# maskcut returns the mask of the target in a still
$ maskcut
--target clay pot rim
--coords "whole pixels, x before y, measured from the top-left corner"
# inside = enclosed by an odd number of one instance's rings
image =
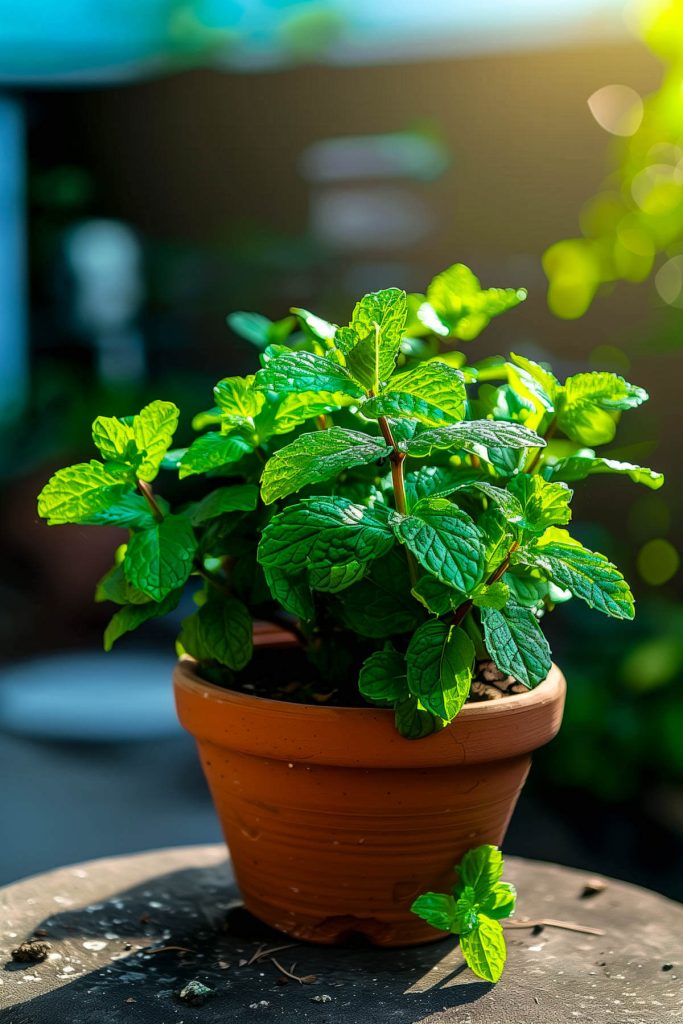
[[[394,710],[372,707],[350,707],[335,705],[312,704],[274,699],[227,688],[205,681],[197,671],[198,661],[185,653],[178,660],[176,668],[177,684],[203,697],[238,707],[252,710],[260,706],[266,711],[274,712],[278,709],[298,709],[304,712],[312,711],[321,714],[350,717],[354,716],[365,719],[380,717],[393,720]],[[489,719],[522,710],[530,710],[537,705],[545,705],[561,698],[564,694],[566,686],[563,674],[554,661],[546,679],[535,687],[522,693],[505,696],[497,699],[465,703],[458,714],[457,720],[462,722]]]

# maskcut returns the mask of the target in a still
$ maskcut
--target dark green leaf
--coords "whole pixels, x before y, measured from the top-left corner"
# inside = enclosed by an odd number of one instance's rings
[[[418,896],[411,906],[411,911],[416,914],[432,926],[441,931],[457,933],[455,899],[449,895],[429,892]]]
[[[213,491],[200,501],[191,506],[189,510],[189,517],[194,525],[200,525],[223,514],[236,511],[252,511],[256,508],[258,500],[258,488],[252,484],[239,484],[232,486],[219,488]]]
[[[182,516],[168,516],[148,529],[133,534],[129,541],[124,562],[124,573],[131,584],[154,601],[162,601],[168,593],[182,586],[190,574],[197,543],[190,521]]]
[[[176,608],[182,595],[182,588],[168,594],[161,602],[149,602],[142,604],[133,604],[124,606],[115,613],[106,628],[104,634],[104,651],[110,651],[117,640],[126,633],[135,629],[145,622],[168,614]]]
[[[268,587],[273,598],[282,608],[301,619],[308,621],[314,619],[314,608],[310,585],[307,580],[305,573],[290,574],[277,566],[264,566],[263,570]]]
[[[352,560],[345,563],[312,568],[309,574],[309,581],[312,589],[317,591],[324,592],[336,593],[346,589],[363,578],[367,571],[367,563]]]
[[[424,613],[410,595],[410,587],[407,564],[404,552],[396,549],[371,564],[369,576],[345,591],[338,611],[345,626],[362,636],[379,639],[412,631],[424,620]]]
[[[243,456],[253,450],[253,444],[241,435],[236,433],[225,435],[215,431],[210,431],[196,439],[183,455],[178,464],[180,478],[221,468],[226,465],[238,462]]]
[[[410,691],[429,712],[449,722],[456,716],[469,694],[474,656],[474,648],[468,635],[461,629],[434,619],[422,624],[413,635],[407,649],[408,685]]]
[[[253,626],[251,618],[245,606],[235,598],[225,597],[211,597],[194,613],[183,621],[179,641],[184,650],[200,661],[215,661],[236,671],[241,670],[251,659],[253,646],[252,633]]]
[[[477,420],[452,424],[447,426],[422,430],[410,439],[401,443],[399,447],[408,454],[414,457],[423,457],[428,455],[434,450],[463,450],[475,453],[486,457],[486,448],[522,448],[545,447],[545,442],[536,433],[519,424],[488,420]]]
[[[432,575],[426,574],[418,579],[412,589],[413,595],[432,613],[439,616],[446,615],[449,611],[453,611],[466,600],[466,595],[459,592],[441,582]]]
[[[330,358],[316,355],[306,351],[288,351],[268,361],[265,367],[256,373],[256,387],[263,391],[272,391],[277,395],[305,392],[340,392],[355,397],[364,396],[364,389],[352,379],[348,371]]]
[[[407,546],[423,567],[442,582],[466,594],[480,581],[483,572],[484,549],[480,533],[471,518],[462,510],[446,499],[440,498],[428,498],[416,503],[410,516],[393,515],[392,526],[399,540]]]
[[[404,700],[397,702],[395,709],[395,727],[402,737],[408,739],[420,739],[441,730],[445,724],[443,720],[425,710],[420,701],[411,695]]]
[[[531,688],[537,685],[546,678],[551,667],[550,649],[536,618],[531,610],[514,605],[510,605],[500,610],[494,607],[481,607],[481,615],[487,649],[492,659],[500,670],[512,676],[518,681]]]
[[[139,591],[128,582],[123,571],[123,563],[116,563],[98,582],[95,593],[95,602],[111,601],[121,605],[136,604],[134,605],[149,604],[149,599],[147,595]]]
[[[383,650],[375,652],[368,657],[361,668],[359,676],[359,691],[368,702],[379,707],[393,707],[396,703],[409,698],[405,658],[390,645]]]
[[[149,504],[142,495],[131,492],[124,495],[116,503],[101,511],[81,520],[84,523],[95,525],[108,525],[131,528],[144,529],[154,525],[154,519]],[[157,496],[156,503],[164,514],[168,512],[168,503],[161,498]]]
[[[457,490],[462,480],[462,470],[458,470],[448,467],[425,465],[414,471],[407,473],[405,477],[405,489],[409,509],[420,499],[428,497],[445,497]]]

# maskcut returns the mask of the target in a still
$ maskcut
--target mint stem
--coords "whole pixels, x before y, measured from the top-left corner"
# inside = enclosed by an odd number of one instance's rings
[[[149,506],[156,523],[163,522],[164,516],[155,499],[151,486],[145,481],[138,479],[137,484],[139,491],[146,500]]]
[[[380,416],[378,420],[379,427],[387,444],[392,450],[389,457],[391,466],[392,479],[396,511],[403,516],[408,514],[405,489],[403,464],[405,459],[405,454],[399,450],[394,438],[388,421],[386,417]],[[406,550],[411,586],[415,585],[418,575],[417,564],[412,553],[407,548]]]

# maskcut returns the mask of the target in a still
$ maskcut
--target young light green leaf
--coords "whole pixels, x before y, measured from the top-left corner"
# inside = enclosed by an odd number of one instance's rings
[[[219,599],[210,597],[198,610],[183,621],[179,641],[184,650],[200,661],[215,661],[236,671],[241,670],[251,659],[253,646],[252,633],[253,627],[251,617],[243,603],[232,597],[224,596]]]
[[[247,420],[253,420],[262,408],[265,402],[265,395],[255,388],[255,374],[245,377],[231,377],[222,379],[214,388],[214,396],[218,407],[221,411],[223,422],[239,424]]]
[[[483,574],[484,550],[481,535],[471,518],[462,510],[446,499],[440,498],[427,498],[417,503],[409,516],[393,515],[391,524],[398,539],[407,546],[423,567],[440,581],[466,594],[478,583]]]
[[[510,883],[498,882],[492,888],[488,895],[479,904],[480,913],[494,919],[499,920],[510,917],[514,913],[517,895],[515,886]]]
[[[474,340],[493,318],[518,305],[527,298],[526,289],[496,288],[482,290],[479,281],[464,264],[455,264],[435,277],[427,288],[426,301],[418,310],[417,316],[424,325],[439,335],[456,337],[461,340]]]
[[[628,383],[616,374],[606,372],[578,374],[567,379],[562,397],[557,410],[557,421],[560,428],[569,438],[583,444],[593,446],[610,442],[615,436],[618,411],[633,408],[647,400],[648,396],[644,390]]]
[[[517,499],[523,511],[522,520],[515,520],[526,534],[541,535],[548,526],[563,526],[571,519],[571,510],[569,506],[573,493],[564,483],[550,483],[537,474],[533,475],[522,473],[509,480],[508,489]]]
[[[527,358],[511,352],[510,356],[516,376],[522,383],[529,393],[540,400],[545,411],[554,412],[556,404],[563,390],[557,378],[540,364]],[[515,383],[515,378],[511,376],[511,383]],[[510,364],[507,369],[511,369]]]
[[[105,630],[103,641],[105,651],[110,652],[115,642],[123,635],[137,628],[146,621],[166,615],[176,609],[182,595],[182,588],[170,593],[160,602],[149,602],[142,604],[134,604],[126,605],[118,610],[112,617]]]
[[[412,418],[433,427],[461,421],[464,417],[467,397],[462,373],[440,361],[432,361],[420,365],[415,369],[392,378],[379,394],[362,405],[361,411],[368,419],[383,416]]]
[[[483,844],[466,852],[456,868],[460,887],[470,887],[473,891],[475,900],[480,903],[489,896],[495,885],[500,881],[503,871],[503,859],[501,851],[495,846],[490,844]]]
[[[499,610],[505,607],[510,597],[510,590],[506,583],[500,580],[489,585],[485,584],[481,584],[473,594],[472,599],[474,606],[480,608],[486,608]]]
[[[439,731],[447,724],[440,718],[425,710],[421,702],[412,695],[398,702],[395,707],[395,727],[402,737],[408,739],[420,739]]]
[[[264,566],[263,570],[268,587],[273,598],[282,608],[301,619],[308,621],[314,619],[314,608],[310,585],[307,580],[305,573],[290,574],[278,566]]]
[[[293,307],[290,311],[297,316],[305,330],[315,339],[326,345],[334,341],[337,329],[337,326],[323,319],[303,308]]]
[[[134,417],[132,426],[135,444],[141,457],[137,470],[138,477],[147,482],[153,481],[157,475],[165,454],[171,445],[178,422],[179,410],[174,403],[162,401],[154,401],[142,409],[140,413]]]
[[[387,515],[382,508],[374,509],[354,503],[343,497],[316,497],[302,500],[273,517],[263,532],[258,549],[258,562],[265,567],[280,567],[292,575],[310,568],[327,568],[332,565],[343,565],[352,561],[364,563],[385,555],[395,542],[387,521]]]
[[[325,392],[314,393],[306,392],[300,394],[287,394],[275,400],[270,401],[256,418],[255,428],[260,438],[265,441],[272,436],[288,433],[308,420],[336,411],[354,401],[351,397],[340,392],[335,393]]]
[[[356,304],[349,329],[338,332],[338,341],[345,356],[349,371],[365,388],[377,391],[381,383],[387,380],[393,372],[405,325],[407,313],[406,293],[394,287],[368,294]]]
[[[370,703],[379,707],[392,707],[398,702],[405,700],[410,696],[407,681],[407,669],[404,657],[389,644],[384,650],[375,652],[368,657],[361,667],[358,684],[361,695]]]
[[[489,982],[496,983],[500,978],[504,968],[506,957],[506,949],[504,935],[502,927],[498,921],[482,915],[476,928],[468,934],[460,936],[460,946],[467,964],[476,975]]]
[[[533,688],[546,678],[551,668],[550,648],[531,609],[510,605],[499,610],[494,607],[481,607],[481,615],[487,649],[497,667],[528,687]]]
[[[123,566],[126,577],[131,584],[154,601],[161,601],[172,591],[182,586],[190,574],[197,543],[190,521],[183,516],[171,515],[147,529],[133,533],[129,541]]]
[[[653,490],[659,489],[664,484],[664,475],[649,468],[607,458],[597,457],[593,451],[587,449],[572,456],[559,459],[554,463],[543,468],[545,479],[562,481],[570,483],[584,479],[590,475],[605,474],[626,476],[636,483],[642,484]]]
[[[193,525],[197,526],[226,513],[237,511],[252,511],[256,508],[258,500],[258,489],[256,485],[250,484],[237,484],[232,486],[219,488],[211,492],[198,502],[191,506],[188,511],[189,517]]]
[[[237,462],[245,455],[253,451],[254,445],[239,433],[224,435],[216,431],[210,431],[195,440],[182,456],[178,463],[180,479],[196,474],[218,469]]]
[[[90,525],[108,525],[139,529],[145,529],[154,525],[154,519],[149,504],[143,496],[132,492],[125,494],[112,505],[81,520],[82,523]],[[169,509],[168,503],[157,495],[156,502],[163,514],[167,513]]]
[[[400,443],[399,447],[408,454],[414,457],[423,457],[429,455],[434,450],[465,450],[486,457],[486,448],[522,448],[545,447],[545,441],[533,431],[519,424],[488,420],[475,420],[422,430],[409,439]]]
[[[471,886],[466,886],[460,890],[456,900],[455,915],[455,919],[456,931],[461,937],[469,935],[472,931],[478,927],[479,922],[478,907],[474,890]]]
[[[518,554],[518,560],[527,565],[537,568],[556,585],[567,590],[593,608],[616,619],[632,619],[634,615],[634,600],[629,587],[621,573],[605,556],[585,548],[563,531],[552,528],[530,549],[523,549]]]
[[[134,479],[129,469],[112,463],[104,464],[95,460],[85,463],[77,464],[57,471],[50,479],[38,496],[38,514],[52,525],[87,522],[89,518],[121,500],[127,494],[133,491]]]
[[[264,469],[261,480],[262,499],[268,505],[279,498],[283,498],[309,484],[329,479],[341,471],[355,466],[368,464],[388,455],[389,451],[385,441],[360,432],[339,427],[333,427],[326,430],[301,434],[293,442],[277,451],[271,458]]]
[[[432,619],[422,624],[416,631],[411,639],[406,653],[408,686],[410,691],[428,711],[442,719],[450,721],[456,716],[469,694],[474,656],[474,648],[468,635],[460,628]]]
[[[457,933],[456,912],[456,901],[451,895],[428,892],[417,897],[411,905],[411,911],[440,931]]]
[[[304,351],[288,351],[271,359],[256,375],[256,388],[263,391],[272,391],[277,395],[306,392],[340,392],[353,397],[363,397],[364,389],[354,381],[347,370],[332,359]]]
[[[98,416],[92,424],[92,433],[93,441],[105,461],[128,463],[132,461],[137,453],[135,443],[132,425],[119,418]]]

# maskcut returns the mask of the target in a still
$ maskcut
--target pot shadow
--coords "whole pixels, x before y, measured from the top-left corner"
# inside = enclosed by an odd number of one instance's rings
[[[36,937],[52,944],[48,959],[39,963],[16,963],[10,959],[8,942],[0,1004],[8,1007],[0,1015],[3,1024],[166,1024],[215,1024],[241,1020],[251,1010],[261,1010],[258,1020],[366,1024],[373,1015],[400,1024],[411,1024],[436,1012],[477,1001],[493,988],[467,972],[455,942],[443,940],[427,946],[385,950],[358,943],[343,947],[323,947],[295,942],[258,921],[245,910],[223,864],[218,867],[175,870],[103,898],[83,885],[85,899],[93,895],[96,901],[44,917],[33,929],[10,940],[11,946]],[[191,981],[199,981],[213,991],[202,1007],[179,1001],[178,992]],[[51,905],[54,897],[39,877],[33,902],[37,907]],[[259,949],[270,954],[255,960]]]

